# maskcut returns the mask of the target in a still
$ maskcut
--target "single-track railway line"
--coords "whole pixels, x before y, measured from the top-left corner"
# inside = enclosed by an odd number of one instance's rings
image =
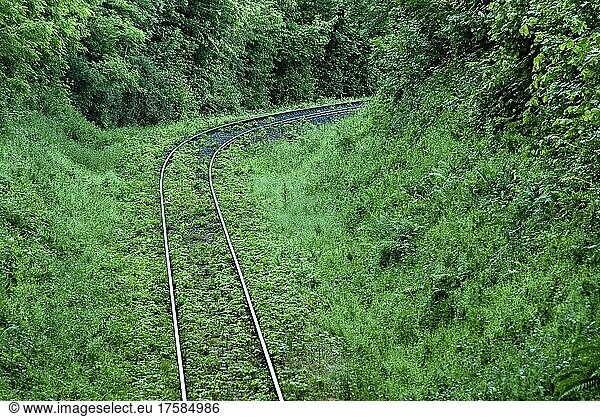
[[[304,121],[313,122],[326,122],[338,117],[347,115],[357,110],[364,104],[361,100],[347,103],[309,108],[266,115],[234,122],[212,128],[190,137],[186,139],[173,148],[167,156],[160,171],[160,182],[159,186],[163,237],[170,298],[170,307],[174,333],[174,337],[181,397],[182,401],[188,401],[187,393],[184,362],[181,345],[175,293],[175,285],[170,253],[166,211],[165,190],[164,184],[167,168],[177,151],[187,144],[203,139],[211,135],[215,135],[220,138],[220,146],[213,152],[208,168],[208,178],[212,200],[232,258],[238,275],[252,322],[261,346],[274,389],[280,402],[284,399],[265,339],[236,253],[223,216],[215,190],[213,176],[214,165],[219,154],[236,141],[241,138],[263,129],[271,129]]]

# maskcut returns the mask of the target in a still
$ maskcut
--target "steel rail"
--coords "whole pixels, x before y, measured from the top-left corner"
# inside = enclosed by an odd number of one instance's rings
[[[340,115],[347,113],[358,108],[362,105],[362,101],[350,102],[282,112],[236,121],[206,130],[186,139],[173,148],[166,158],[161,169],[159,186],[163,235],[170,299],[170,306],[173,325],[181,395],[182,401],[187,401],[187,392],[183,359],[179,331],[179,325],[176,306],[175,291],[168,236],[166,213],[166,205],[164,193],[164,184],[167,168],[176,152],[184,146],[207,135],[228,129],[235,126],[242,126],[249,123],[256,123],[278,117],[304,112],[314,112],[267,123],[244,130],[221,145],[213,154],[209,167],[209,182],[214,203],[238,273],[249,309],[264,353],[272,380],[279,400],[284,401],[279,384],[252,302],[223,217],[220,209],[214,188],[212,177],[212,170],[216,157],[219,153],[241,137],[252,132],[265,128],[279,126],[305,120],[310,120],[322,117]]]
[[[282,121],[278,121],[270,124],[249,129],[233,137],[223,144],[214,152],[209,165],[209,173],[208,177],[211,194],[223,232],[227,242],[244,294],[249,311],[262,348],[269,372],[272,381],[279,401],[285,401],[280,386],[262,330],[243,274],[229,233],[217,197],[214,186],[213,173],[214,167],[218,154],[235,142],[244,136],[265,128],[274,127],[297,122],[301,120],[308,120],[328,116],[344,114],[352,110],[348,109],[337,110],[318,113],[296,117]]]

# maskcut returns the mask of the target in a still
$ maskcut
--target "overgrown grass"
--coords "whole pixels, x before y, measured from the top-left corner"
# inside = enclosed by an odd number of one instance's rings
[[[568,189],[573,180],[529,151],[528,138],[515,134],[496,136],[476,130],[467,111],[442,89],[425,88],[393,111],[378,103],[365,113],[332,126],[298,131],[277,142],[243,142],[227,151],[218,162],[217,189],[287,399],[557,399],[598,399],[599,246],[598,187]],[[159,168],[168,149],[184,135],[227,120],[207,120],[149,129],[98,130],[64,106],[39,112],[12,112],[0,134],[0,399],[178,399],[178,384],[163,257],[157,189]],[[208,200],[202,150],[184,149],[169,168],[167,198],[190,398],[197,399],[271,399],[272,393],[255,338],[243,310],[242,298]]]
[[[83,400],[175,400],[179,398],[177,372],[163,250],[158,189],[159,170],[169,150],[185,136],[233,120],[229,117],[208,119],[152,128],[134,128],[100,131],[67,106],[51,99],[45,101],[43,112],[23,111],[3,114],[0,136],[0,398],[8,400],[78,399]],[[191,399],[240,400],[274,399],[259,347],[246,312],[243,297],[214,213],[206,182],[206,144],[201,140],[182,149],[169,166],[166,178],[167,212],[189,394]]]
[[[517,134],[493,135],[476,130],[468,112],[444,91],[428,85],[393,111],[379,103],[362,115],[330,127],[318,128],[285,141],[246,145],[232,149],[223,171],[241,190],[224,210],[235,225],[236,242],[258,287],[263,279],[280,283],[274,296],[271,287],[265,289],[263,314],[269,315],[287,295],[304,294],[304,324],[298,328],[310,328],[324,340],[332,340],[336,355],[329,355],[324,363],[321,349],[308,345],[301,358],[306,367],[307,397],[324,388],[327,396],[342,399],[432,399],[535,400],[559,398],[571,373],[582,389],[570,391],[567,398],[600,398],[596,384],[581,385],[582,381],[597,374],[598,365],[578,354],[579,348],[599,343],[598,186],[577,192],[561,187],[561,171],[528,152],[528,138]],[[238,219],[248,213],[254,213],[256,225]]]
[[[122,399],[179,399],[177,372],[169,311],[158,202],[158,172],[167,150],[186,133],[199,130],[212,120],[147,129],[127,129],[105,132],[97,130],[64,105],[46,113],[26,112],[12,114],[0,134],[0,361],[0,398],[28,400],[53,399]]]

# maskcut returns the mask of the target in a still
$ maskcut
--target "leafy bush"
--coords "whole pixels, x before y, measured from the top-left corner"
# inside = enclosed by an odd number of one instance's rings
[[[235,0],[203,1],[161,0],[157,2],[142,0],[108,0],[89,3],[73,0],[60,4],[6,0],[0,5],[0,91],[5,101],[31,98],[33,84],[51,87],[66,86],[71,90],[73,101],[88,119],[103,127],[134,124],[154,124],[203,112],[237,111],[241,107],[262,108],[275,104],[311,100],[323,95],[339,96],[367,92],[368,68],[366,64],[367,34],[360,30],[361,16],[352,14],[340,19],[340,12],[349,6],[339,0],[329,0],[315,4],[308,2],[242,2]],[[358,10],[361,2],[352,2],[353,10]]]
[[[89,4],[80,0],[69,0],[61,3],[61,7],[42,1],[3,0],[0,4],[0,90],[3,100],[21,100],[31,95],[31,87],[33,83],[41,84],[46,83],[56,84],[66,68],[66,54],[70,51],[78,48],[81,33],[85,31],[85,23],[92,13]]]

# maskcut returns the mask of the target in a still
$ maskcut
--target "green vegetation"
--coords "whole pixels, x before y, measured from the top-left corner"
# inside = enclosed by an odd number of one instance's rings
[[[359,116],[326,128],[295,131],[285,141],[254,144],[251,140],[229,150],[219,163],[219,190],[288,399],[600,399],[599,263],[600,259],[600,3],[586,0],[383,0],[258,1],[214,0],[0,0],[0,399],[176,399],[177,377],[164,267],[157,192],[158,170],[168,149],[183,137],[247,112],[375,93],[369,108]],[[273,398],[233,275],[205,191],[205,142],[186,148],[174,159],[167,181],[169,216],[191,398],[264,399]]]
[[[262,352],[253,332],[252,324],[248,319],[246,308],[238,279],[231,265],[231,260],[225,239],[216,218],[206,176],[206,156],[199,158],[199,149],[193,144],[189,144],[176,154],[167,172],[165,185],[170,233],[169,238],[173,270],[176,278],[181,340],[186,370],[188,395],[190,399],[236,400],[271,400],[275,399],[268,373],[262,362]],[[203,149],[207,145],[201,141],[198,145]]]
[[[209,112],[239,111],[242,107],[255,109],[324,97],[363,94],[369,91],[367,64],[369,45],[356,19],[346,19],[344,14],[360,11],[360,3],[335,0],[320,1],[316,4],[306,1],[173,0],[71,0],[56,2],[12,0],[3,0],[0,4],[0,93],[13,105],[30,97],[32,90],[58,85],[67,92],[78,109],[90,120],[101,126],[154,124]]]
[[[0,394],[3,399],[178,399],[177,376],[168,306],[168,291],[164,284],[164,266],[157,205],[155,172],[163,157],[165,148],[178,139],[191,125],[141,131],[131,130],[101,133],[75,113],[48,118],[38,112],[16,115],[0,135],[0,269],[2,278],[0,296]]]
[[[222,170],[247,193],[247,208],[242,212],[239,202],[230,201],[225,215],[234,222],[248,215],[260,225],[237,224],[230,229],[239,236],[235,243],[246,261],[248,279],[284,282],[288,288],[302,287],[309,313],[304,317],[317,334],[336,341],[339,352],[319,377],[325,377],[332,397],[343,399],[435,399],[534,400],[558,398],[566,389],[568,374],[594,373],[597,385],[597,362],[591,362],[577,350],[599,339],[599,312],[597,196],[592,192],[579,197],[587,203],[567,212],[559,203],[573,198],[546,187],[553,173],[526,153],[522,144],[527,138],[515,134],[489,135],[478,132],[467,112],[445,110],[442,104],[451,98],[440,84],[423,86],[424,93],[399,104],[405,107],[400,120],[393,119],[375,105],[359,117],[275,143],[262,143],[236,149]],[[571,393],[568,398],[599,398],[591,383],[586,389]],[[310,349],[303,357],[308,363],[321,357],[318,349]],[[268,298],[273,293],[255,283],[256,296]],[[264,304],[261,314],[271,320],[273,304]],[[308,392],[320,390],[316,383]]]

